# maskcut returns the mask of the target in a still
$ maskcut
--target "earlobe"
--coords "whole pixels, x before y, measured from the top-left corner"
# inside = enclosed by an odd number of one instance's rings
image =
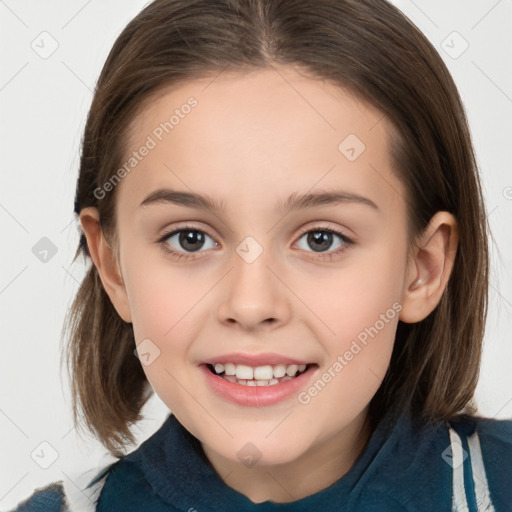
[[[129,323],[132,321],[126,289],[116,257],[114,249],[108,245],[99,221],[99,214],[97,209],[93,207],[82,208],[80,215],[80,223],[85,236],[87,240],[87,245],[92,259],[105,290],[118,313],[123,320]]]
[[[419,240],[409,261],[402,297],[402,308],[399,319],[406,323],[415,323],[424,319],[433,311],[440,301],[449,279],[455,260],[458,243],[458,231],[457,222],[454,216],[447,212],[437,212],[432,218]]]

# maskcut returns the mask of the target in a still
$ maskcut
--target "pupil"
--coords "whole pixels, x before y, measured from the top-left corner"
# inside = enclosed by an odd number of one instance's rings
[[[197,231],[192,231],[184,231],[180,233],[179,240],[180,244],[184,249],[192,251],[196,251],[201,248],[204,243],[204,238],[203,234]],[[198,243],[201,245],[195,246],[193,245]]]
[[[317,232],[311,232],[308,236],[308,241],[315,252],[320,252],[324,249],[328,249],[332,243],[332,233],[319,231]]]

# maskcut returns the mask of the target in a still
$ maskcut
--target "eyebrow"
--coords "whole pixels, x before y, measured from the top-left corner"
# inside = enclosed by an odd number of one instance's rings
[[[276,207],[277,211],[285,212],[321,206],[346,204],[347,203],[354,203],[368,206],[375,210],[379,210],[377,204],[368,198],[357,194],[344,191],[327,191],[329,192],[309,193],[303,194],[293,193],[283,202],[277,202]],[[224,211],[224,201],[219,202],[207,194],[203,194],[180,191],[164,188],[156,190],[150,194],[140,203],[139,207],[145,207],[154,204],[166,204],[168,203],[192,208],[208,210],[216,212]]]

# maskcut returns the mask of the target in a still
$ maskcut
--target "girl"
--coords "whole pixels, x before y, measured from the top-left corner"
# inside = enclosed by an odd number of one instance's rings
[[[75,204],[82,231],[78,252],[92,261],[69,315],[69,360],[73,374],[74,412],[118,459],[91,478],[78,497],[58,482],[36,493],[17,510],[180,511],[328,510],[345,511],[504,511],[512,508],[512,422],[478,417],[472,400],[477,381],[487,304],[488,256],[486,215],[468,125],[455,84],[438,54],[417,28],[385,0],[156,0],[145,8],[119,35],[99,78],[85,130]],[[134,440],[129,427],[141,419],[140,410],[154,390],[171,411],[159,430],[131,454],[123,454],[123,445]]]

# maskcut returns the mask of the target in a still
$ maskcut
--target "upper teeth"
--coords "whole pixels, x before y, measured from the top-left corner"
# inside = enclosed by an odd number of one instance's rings
[[[274,365],[274,366],[269,365],[254,367],[243,365],[238,365],[231,363],[222,364],[218,363],[214,365],[215,373],[219,374],[224,372],[228,376],[236,376],[237,379],[245,380],[249,380],[253,379],[258,380],[269,380],[273,378],[280,378],[286,375],[291,377],[295,376],[297,372],[303,372],[307,365],[297,365],[293,364],[287,366],[283,364]]]

